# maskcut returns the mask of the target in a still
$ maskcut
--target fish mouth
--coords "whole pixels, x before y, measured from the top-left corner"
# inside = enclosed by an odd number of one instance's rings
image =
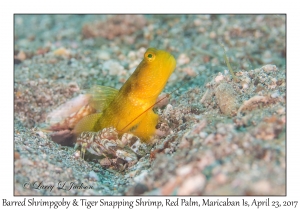
[[[167,52],[165,52],[164,56],[162,56],[160,61],[162,64],[167,66],[169,71],[171,71],[175,68],[176,64],[176,61],[173,55]]]
[[[176,61],[173,55],[169,54],[167,62],[168,62],[170,71],[173,72],[176,66]]]
[[[161,87],[158,88],[162,90],[163,90],[172,73],[173,73],[176,67],[176,60],[172,54],[167,53],[167,59],[165,56],[164,60],[165,64],[163,65],[167,66],[162,70],[166,72],[167,72],[168,75],[163,83],[162,85],[161,83]]]

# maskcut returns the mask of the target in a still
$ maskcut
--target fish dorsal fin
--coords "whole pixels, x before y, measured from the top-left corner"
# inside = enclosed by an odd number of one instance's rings
[[[88,91],[90,95],[91,93],[90,105],[98,111],[96,112],[100,112],[114,99],[118,92],[118,90],[114,88],[104,86],[96,85],[95,85]]]

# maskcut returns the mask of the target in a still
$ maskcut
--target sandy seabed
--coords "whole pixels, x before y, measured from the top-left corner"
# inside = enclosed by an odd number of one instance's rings
[[[14,195],[286,195],[286,15],[128,15],[124,16],[106,15],[15,15],[14,56],[14,179]],[[166,105],[155,109],[160,116],[160,121],[154,143],[138,162],[123,170],[103,165],[95,158],[83,159],[78,158],[73,147],[63,146],[52,141],[48,134],[41,129],[45,124],[47,114],[59,106],[95,84],[120,88],[143,58],[144,53],[149,46],[165,50],[173,54],[177,61],[177,65],[163,92],[168,94],[177,88]],[[238,79],[234,81],[225,62],[222,44],[225,46],[227,57]]]

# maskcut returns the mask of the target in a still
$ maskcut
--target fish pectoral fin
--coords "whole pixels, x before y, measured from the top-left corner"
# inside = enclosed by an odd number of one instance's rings
[[[98,127],[97,125],[100,118],[102,114],[103,113],[97,113],[93,114],[86,116],[79,121],[76,125],[74,129],[74,133],[78,136],[81,133],[85,131],[94,131],[94,132],[98,131]]]
[[[152,111],[154,110],[149,110],[145,115],[144,117],[139,124],[138,124],[136,129],[132,131],[133,134],[139,136],[143,142],[144,142],[148,143],[150,139],[153,135],[155,132],[156,128],[155,128],[158,122],[158,120],[159,116]]]
[[[89,103],[91,106],[97,110],[97,112],[101,112],[115,97],[119,91],[117,89],[109,87],[97,85],[95,85],[87,92],[92,96]]]

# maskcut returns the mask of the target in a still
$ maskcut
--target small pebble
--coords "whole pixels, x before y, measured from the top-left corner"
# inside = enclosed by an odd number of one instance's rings
[[[276,65],[271,65],[269,64],[262,67],[262,68],[265,72],[269,73],[270,72],[278,70],[277,69]]]
[[[221,74],[215,77],[215,82],[218,83],[224,79],[224,76]]]
[[[142,170],[144,171],[140,171],[142,172],[137,176],[134,177],[134,181],[137,182],[142,182],[147,174],[148,174],[148,171],[146,170]]]
[[[99,177],[98,177],[97,173],[93,172],[95,171],[90,171],[88,175],[89,179],[95,181],[99,181]]]
[[[205,176],[202,174],[197,174],[199,175],[192,176],[187,178],[182,185],[178,190],[178,195],[187,195],[200,194],[203,190],[205,186],[206,180]]]
[[[190,62],[190,61],[189,57],[185,54],[180,54],[177,60],[177,62],[178,66],[186,64]]]
[[[108,60],[112,57],[110,57],[110,53],[106,51],[100,51],[98,56],[99,58],[99,59],[104,60]]]
[[[142,194],[147,191],[149,190],[147,186],[141,183],[137,183],[134,187],[134,195],[138,195]]]
[[[275,91],[271,94],[272,99],[273,98],[278,98],[280,95],[279,91],[277,90]]]
[[[18,152],[14,152],[14,160],[16,160],[20,159],[20,154]]]
[[[109,72],[110,75],[119,75],[120,73],[124,71],[124,67],[117,62],[116,61],[108,60],[109,61],[105,61],[103,65],[103,69]]]
[[[183,177],[187,175],[192,172],[193,167],[190,163],[189,165],[183,166],[179,168],[176,170],[176,174],[179,176],[183,176]]]

